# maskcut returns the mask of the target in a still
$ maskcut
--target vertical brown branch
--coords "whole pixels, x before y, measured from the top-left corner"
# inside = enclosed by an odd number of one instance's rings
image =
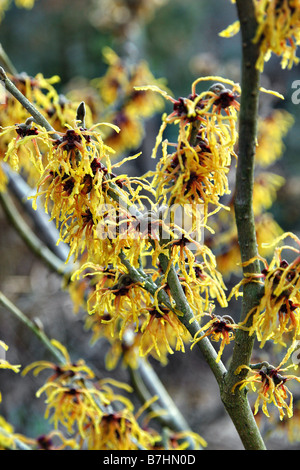
[[[254,165],[257,130],[258,104],[260,74],[256,66],[259,53],[259,44],[253,42],[257,26],[254,4],[253,0],[237,0],[236,5],[241,27],[242,43],[242,56],[241,103],[239,129],[238,161],[236,176],[235,201],[234,206],[237,230],[242,262],[247,261],[258,255],[253,206]],[[251,411],[245,391],[236,390],[233,395],[232,390],[233,386],[244,376],[235,374],[237,367],[242,364],[249,364],[255,339],[254,335],[250,337],[247,331],[237,330],[232,360],[224,381],[224,387],[221,393],[223,402],[237,429],[246,449],[265,449],[264,444]],[[247,315],[258,302],[261,294],[261,287],[256,283],[249,282],[244,287],[241,320],[245,319]],[[260,273],[260,266],[258,260],[244,268],[244,273]],[[251,322],[251,315],[247,321]]]
[[[234,207],[241,257],[243,263],[258,255],[253,205],[254,166],[257,131],[259,86],[260,73],[256,67],[259,51],[259,44],[253,43],[252,39],[255,34],[257,28],[253,0],[237,0],[236,4],[241,25],[243,55],[242,70],[242,88],[239,133],[238,156]],[[255,336],[249,337],[248,333],[241,330],[237,334],[236,347],[234,351],[232,365],[229,372],[233,373],[239,365],[249,363]],[[258,303],[261,293],[261,286],[256,283],[247,283],[244,287],[242,309],[240,321],[244,320],[251,309]],[[257,260],[243,268],[245,273],[260,273],[260,262]],[[249,317],[249,324],[252,318]]]

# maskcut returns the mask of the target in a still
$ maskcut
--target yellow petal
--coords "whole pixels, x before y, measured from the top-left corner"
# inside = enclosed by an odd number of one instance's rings
[[[238,33],[240,29],[240,23],[241,22],[237,21],[235,22],[219,33],[219,36],[223,37],[228,38],[232,37]]]
[[[134,89],[138,91],[154,91],[159,93],[166,98],[172,100],[173,102],[173,98],[165,91],[159,88],[158,86],[154,85],[146,85],[142,86],[135,86]]]
[[[283,95],[277,92],[272,90],[268,90],[263,87],[261,87],[258,89],[262,92],[266,93],[271,94],[279,98],[284,100],[285,99]]]

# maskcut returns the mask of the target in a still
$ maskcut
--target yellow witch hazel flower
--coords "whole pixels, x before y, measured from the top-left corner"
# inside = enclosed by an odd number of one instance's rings
[[[22,436],[21,437],[22,441],[27,445],[33,450],[45,450],[49,451],[56,450],[56,451],[61,450],[78,450],[79,446],[75,439],[71,438],[65,437],[61,431],[57,430],[53,430],[46,434],[43,434],[34,439]]]
[[[260,275],[254,276],[250,274],[233,289],[231,295],[237,294],[240,285],[251,280],[261,283],[263,287],[263,293],[259,303],[254,309],[249,312],[245,321],[239,327],[247,329],[250,335],[256,332],[257,338],[260,342],[260,347],[264,346],[266,341],[270,340],[281,345],[286,346],[286,338],[292,333],[292,339],[291,344],[286,353],[286,359],[290,356],[295,346],[295,342],[300,332],[300,266],[299,262],[300,258],[300,251],[297,246],[300,247],[300,240],[293,233],[285,233],[274,241],[273,245],[277,245],[285,238],[290,237],[296,242],[296,247],[285,245],[277,246],[274,253],[273,258],[269,264],[265,259],[258,257],[265,264]],[[287,250],[298,255],[293,261],[289,262],[282,258],[282,250]],[[250,315],[252,316],[252,325],[248,328],[244,326]]]
[[[0,357],[0,370],[3,369],[8,369],[13,371],[16,373],[18,373],[21,367],[21,365],[13,365],[9,363],[6,359],[1,358],[1,355]],[[8,350],[8,348],[7,344],[0,340],[0,352],[4,352]],[[2,399],[1,393],[0,391],[0,403]]]
[[[90,379],[94,378],[94,374],[92,370],[87,366],[83,360],[80,360],[75,363],[72,362],[68,352],[66,348],[62,344],[55,340],[50,341],[56,350],[57,349],[62,355],[66,363],[58,366],[48,361],[39,361],[35,362],[23,369],[22,375],[26,375],[30,370],[35,369],[35,375],[37,375],[42,371],[46,369],[53,369],[53,376],[50,377],[49,381],[62,380],[60,381],[67,380],[71,377],[78,375],[82,378]]]
[[[223,232],[213,236],[210,242],[211,248],[216,255],[216,260],[218,271],[224,276],[229,278],[232,273],[240,274],[241,266],[241,258],[236,227],[234,219],[233,208],[231,210],[228,218]],[[258,188],[258,192],[255,191],[255,201],[254,207],[256,216],[255,224],[258,249],[261,256],[268,256],[273,254],[273,249],[268,244],[273,240],[279,237],[283,233],[282,229],[274,219],[274,215],[268,212],[262,214],[261,210],[265,208],[266,204],[270,203],[272,199],[268,192],[268,188],[263,188],[255,186],[255,190]],[[264,193],[265,198],[262,197]]]
[[[212,301],[217,301],[221,307],[227,307],[227,301],[225,292],[226,288],[222,277],[217,268],[215,257],[210,249],[203,244],[199,243],[198,245],[183,236],[181,239],[173,241],[167,244],[166,247],[170,247],[170,259],[175,262],[178,267],[178,277],[191,307],[197,316],[203,314],[209,307]],[[193,247],[198,247],[194,251]]]
[[[149,303],[150,294],[141,287],[140,283],[134,283],[126,273],[119,270],[115,274],[115,278],[110,280],[103,286],[101,282],[96,284],[94,290],[89,297],[87,303],[88,312],[90,315],[94,314],[106,324],[110,324],[111,328],[111,336],[118,336],[122,337],[123,332],[127,325],[131,323],[135,324],[136,331],[139,326],[139,319],[141,306]]]
[[[258,25],[254,41],[260,44],[260,53],[256,66],[262,72],[264,68],[264,63],[270,59],[272,52],[281,58],[281,65],[283,69],[287,68],[291,69],[295,65],[299,63],[299,58],[296,56],[297,48],[300,43],[300,4],[299,0],[254,0],[255,11]],[[237,21],[219,34],[224,37],[231,37],[239,32],[239,22]],[[231,0],[233,4],[236,0]]]
[[[148,449],[156,442],[152,434],[140,428],[133,413],[133,405],[127,397],[114,391],[113,386],[130,393],[131,388],[126,384],[110,379],[105,379],[94,382],[94,373],[82,359],[73,364],[65,347],[57,341],[52,340],[53,346],[57,348],[65,359],[65,363],[57,365],[47,361],[37,361],[24,369],[23,374],[27,373],[32,369],[37,376],[41,371],[49,369],[53,372],[46,382],[37,392],[37,398],[46,393],[46,410],[45,417],[50,418],[50,422],[53,422],[55,430],[62,425],[68,433],[76,438],[80,448],[87,446],[88,450],[102,450],[119,448],[136,450],[140,445]],[[115,402],[119,403],[118,411],[114,412],[113,406]],[[74,441],[66,441],[66,445],[74,445]]]
[[[260,172],[255,178],[254,182],[253,195],[253,207],[254,215],[257,216],[264,213],[267,210],[271,208],[273,204],[277,197],[277,193],[280,188],[285,184],[285,180],[282,176],[269,172]]]
[[[275,109],[266,117],[259,119],[258,126],[258,133],[255,159],[256,163],[263,167],[269,166],[279,159],[283,154],[285,148],[283,140],[294,123],[294,119],[292,115],[285,110]]]
[[[93,424],[87,427],[86,431],[87,435],[87,444],[89,449],[96,450],[140,450],[138,449],[148,450],[152,449],[160,439],[157,433],[149,427],[144,429],[143,425],[140,425],[138,421],[139,416],[142,412],[144,407],[148,406],[158,398],[154,396],[147,404],[134,414],[133,406],[127,399],[129,405],[117,411],[109,412],[103,415],[98,432],[93,429]],[[116,396],[117,401],[120,396]]]
[[[262,405],[262,412],[269,418],[268,405],[271,404],[278,408],[280,420],[283,420],[286,415],[290,419],[293,415],[293,396],[289,389],[287,388],[286,383],[291,380],[295,380],[300,383],[300,377],[293,375],[283,375],[282,373],[290,367],[282,368],[284,362],[283,360],[277,368],[265,362],[249,366],[243,365],[236,370],[237,375],[242,369],[247,369],[249,375],[243,380],[234,385],[233,392],[236,387],[242,389],[249,386],[253,391],[258,393],[258,395],[254,405],[254,415],[258,413],[260,405]]]
[[[39,182],[36,195],[31,198],[35,201],[39,196],[44,199],[45,209],[56,222],[60,229],[60,240],[70,245],[69,257],[73,254],[75,261],[85,250],[97,262],[97,256],[105,254],[108,262],[117,257],[122,247],[128,247],[138,256],[139,241],[130,244],[127,237],[122,235],[121,225],[126,226],[133,221],[133,217],[128,208],[131,202],[138,201],[138,195],[135,199],[135,191],[131,186],[131,182],[128,176],[118,176],[111,171],[122,165],[123,161],[111,166],[110,155],[114,151],[104,144],[99,132],[95,130],[98,124],[87,130],[77,125],[73,127],[68,126],[65,132],[57,134],[59,138],[53,139],[49,132],[39,133],[39,137],[48,145],[47,161]],[[124,160],[138,157],[135,155]],[[102,258],[102,264],[106,261]]]
[[[37,142],[39,131],[37,126],[32,126],[33,120],[32,118],[28,118],[25,123],[6,127],[0,135],[1,137],[13,130],[17,135],[11,139],[7,145],[7,148],[5,153],[4,162],[8,162],[12,169],[18,172],[21,168],[26,171],[30,164],[32,168],[28,170],[29,172],[28,178],[32,180],[34,175],[36,180],[43,168],[42,158],[42,154]],[[27,163],[23,165],[23,163],[26,158]]]
[[[257,173],[254,180],[253,193],[253,210],[255,218],[255,224],[258,249],[260,255],[265,256],[273,255],[273,248],[267,244],[282,235],[283,231],[274,218],[273,214],[269,211],[277,196],[277,192],[283,185],[285,181],[282,176],[265,171]],[[213,221],[212,229],[216,232],[208,238],[206,242],[216,256],[216,265],[221,274],[227,277],[236,272],[240,272],[241,258],[240,251],[235,220],[233,202],[228,205],[231,211],[225,211],[219,212]]]
[[[123,363],[134,367],[137,363],[137,353],[143,356],[151,355],[165,364],[167,355],[180,350],[184,352],[184,346],[188,339],[188,333],[175,313],[161,305],[138,283],[134,283],[124,271],[98,268],[92,263],[88,263],[81,268],[85,269],[90,268],[85,278],[97,275],[98,279],[87,299],[87,310],[89,315],[86,321],[87,328],[92,330],[94,343],[99,337],[105,337],[113,344],[109,356],[110,369],[119,358],[121,353],[126,355]]]
[[[49,142],[41,138],[43,131],[34,121],[20,103],[10,95],[5,96],[5,102],[0,105],[1,114],[0,119],[1,130],[0,135],[0,154],[3,159],[9,163],[13,170],[17,171],[22,170],[27,176],[28,185],[35,186],[40,176],[44,163],[45,165],[44,157],[47,153],[49,148]],[[74,103],[68,102],[58,95],[54,86],[59,80],[59,76],[54,76],[50,78],[46,78],[40,73],[33,78],[23,73],[11,77],[12,82],[23,95],[30,100],[47,119],[58,131],[65,129],[65,124],[69,125],[74,121],[74,117],[79,103]]]
[[[145,315],[141,327],[141,331],[139,343],[139,352],[142,357],[146,357],[150,354],[163,363],[166,363],[167,354],[174,354],[174,350],[177,351],[185,352],[185,345],[188,341],[189,335],[186,329],[182,324],[176,314],[170,310],[162,306],[153,306],[141,310]]]
[[[167,449],[178,450],[185,450],[189,448],[189,441],[194,440],[195,450],[200,450],[206,447],[207,443],[202,437],[195,433],[190,431],[184,432],[171,433],[168,436],[168,442]],[[158,443],[156,449],[160,450]],[[161,447],[162,450],[165,450],[165,447]]]
[[[271,241],[280,237],[283,233],[283,229],[279,225],[274,218],[273,214],[269,212],[261,214],[257,218],[256,225],[256,229],[258,249],[259,253],[265,258],[273,255],[273,248],[269,245]]]
[[[296,56],[296,49],[300,42],[300,13],[299,9],[300,5],[299,0],[265,0],[255,2],[258,27],[256,34],[255,41],[260,43],[260,47],[261,53],[257,65],[260,70],[263,70],[264,61],[268,60],[272,52],[282,57],[281,68],[291,68],[300,61]]]
[[[162,81],[154,78],[146,62],[142,61],[135,64],[129,64],[122,60],[111,48],[107,47],[103,50],[104,59],[108,64],[108,68],[104,76],[94,79],[91,84],[95,88],[99,95],[99,111],[100,115],[120,128],[121,132],[117,133],[107,127],[104,139],[105,143],[114,149],[117,154],[121,154],[139,146],[144,136],[144,131],[143,120],[163,109],[163,98],[156,93],[147,93],[141,90],[137,91],[135,87],[145,83],[162,85]]]
[[[298,443],[300,434],[300,409],[298,400],[294,400],[293,411],[293,419],[284,419],[279,422],[275,422],[275,432],[282,434],[287,437],[290,443]]]
[[[208,205],[211,204],[220,207],[219,198],[229,192],[227,177],[232,158],[237,135],[235,128],[239,106],[238,99],[240,91],[239,86],[231,81],[218,77],[202,77],[193,82],[190,96],[186,98],[181,97],[177,100],[173,98],[166,92],[155,86],[135,87],[139,90],[149,90],[156,91],[173,103],[173,112],[163,118],[163,122],[157,137],[152,156],[156,157],[159,146],[162,144],[162,156],[159,161],[155,172],[151,172],[147,175],[153,177],[152,183],[157,191],[157,197],[170,204],[202,204],[205,224],[208,216]],[[167,140],[163,141],[163,134],[166,127],[171,124],[179,125],[178,143],[169,143]],[[203,81],[215,81],[219,80],[206,91],[196,94],[196,85]],[[230,85],[233,89],[227,89],[224,85]]]
[[[221,343],[217,357],[215,362],[219,362],[225,347],[227,345],[234,339],[234,330],[239,327],[229,315],[220,316],[213,314],[211,311],[208,315],[212,318],[202,327],[201,327],[193,339],[192,348],[200,341],[205,337],[210,336],[211,340],[217,342]]]

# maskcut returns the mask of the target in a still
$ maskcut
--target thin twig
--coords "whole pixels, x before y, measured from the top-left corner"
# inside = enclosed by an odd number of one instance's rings
[[[134,387],[142,402],[145,403],[153,396],[157,395],[159,401],[153,403],[150,408],[155,412],[157,412],[157,418],[161,423],[164,426],[176,432],[189,432],[190,430],[188,424],[158,377],[156,373],[149,363],[140,358],[138,368],[129,368],[130,376]],[[189,443],[188,449],[193,450],[195,447],[195,443],[191,437],[187,436],[186,439]],[[160,414],[161,410],[165,412]]]
[[[0,61],[7,71],[7,72],[12,74],[15,75],[17,74],[17,71],[15,67],[11,61],[9,57],[5,51],[1,43],[0,45]]]
[[[21,216],[8,192],[0,192],[0,203],[8,219],[26,244],[38,258],[39,258],[53,271],[60,275],[65,276],[68,278],[71,276],[71,269],[47,247],[35,234]]]
[[[15,97],[29,113],[34,118],[35,122],[45,128],[47,131],[52,133],[53,139],[59,139],[59,137],[56,133],[54,129],[47,120],[33,104],[24,96],[7,76],[3,67],[0,67],[0,80],[4,83],[5,89]]]
[[[53,354],[57,361],[61,364],[65,364],[65,359],[58,349],[55,348],[48,337],[42,329],[32,321],[13,303],[0,291],[0,303],[8,310],[37,336],[48,350]]]
[[[65,243],[61,241],[58,245],[57,241],[59,238],[59,233],[54,221],[50,220],[50,216],[44,210],[44,208],[41,203],[37,199],[37,208],[35,209],[32,204],[32,200],[28,198],[34,195],[33,191],[21,175],[13,171],[8,164],[2,162],[2,167],[8,179],[8,187],[9,191],[21,205],[23,209],[19,212],[26,213],[30,218],[34,225],[34,229],[39,236],[53,253],[64,262],[68,259],[69,251],[69,246]],[[67,265],[71,265],[72,260],[71,258]]]

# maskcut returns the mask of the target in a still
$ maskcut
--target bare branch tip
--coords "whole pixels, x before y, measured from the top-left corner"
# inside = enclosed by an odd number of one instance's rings
[[[77,109],[76,117],[76,121],[81,121],[83,128],[85,124],[85,118],[86,112],[85,103],[83,100],[79,105]]]

